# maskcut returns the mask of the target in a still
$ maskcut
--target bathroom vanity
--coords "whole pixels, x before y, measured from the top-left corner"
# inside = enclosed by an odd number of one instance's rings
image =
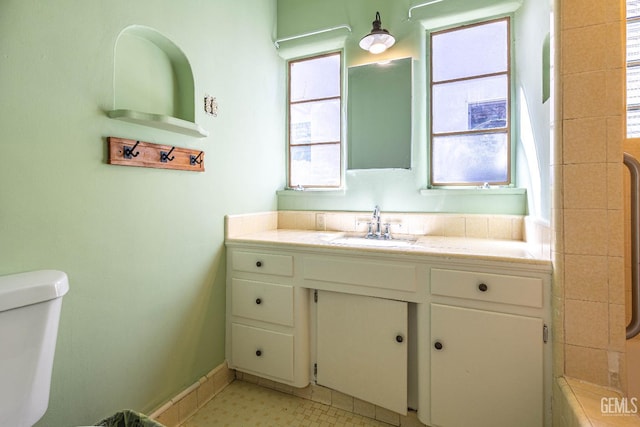
[[[227,238],[227,359],[231,368],[294,387],[303,387],[315,383],[404,415],[409,407],[418,411],[418,418],[427,425],[450,427],[476,425],[538,427],[550,424],[551,340],[547,338],[550,321],[550,262],[530,256],[522,242],[514,242],[420,236],[412,240],[383,243],[365,242],[338,232],[291,230],[272,230]]]

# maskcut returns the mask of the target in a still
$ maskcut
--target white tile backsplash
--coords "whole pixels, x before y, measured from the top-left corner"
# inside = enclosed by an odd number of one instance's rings
[[[518,215],[451,214],[429,213],[386,213],[382,212],[381,223],[391,223],[391,234],[399,234],[441,236],[527,241],[540,251],[549,252],[550,228],[547,224]],[[340,231],[354,233],[366,233],[371,217],[371,212],[323,211],[277,211],[238,215],[229,215],[226,219],[226,237],[236,237],[247,234],[277,229],[286,229],[328,231]]]

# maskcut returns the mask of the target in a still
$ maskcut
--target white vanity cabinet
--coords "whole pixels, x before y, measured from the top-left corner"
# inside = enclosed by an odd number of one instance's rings
[[[319,291],[317,301],[317,383],[401,414],[407,414],[407,367],[408,303],[400,301],[325,291]]]
[[[430,337],[430,403],[423,400],[422,405],[430,405],[430,425],[445,427],[485,426],[490,427],[542,427],[545,423],[545,383],[545,316],[543,312],[545,283],[544,278],[442,268],[431,268]]]
[[[309,373],[308,290],[294,286],[294,267],[295,255],[286,253],[272,253],[258,250],[230,249],[228,254],[227,303],[227,359],[231,368],[297,387],[305,387],[309,382]]]
[[[274,244],[261,235],[255,241],[248,238],[227,240],[227,320],[226,355],[230,368],[296,387],[304,387],[314,380],[318,384],[400,414],[407,414],[407,407],[416,410],[418,419],[429,427],[547,427],[551,425],[551,340],[545,341],[550,319],[550,264],[542,262],[432,253],[428,251],[354,248],[329,245],[318,239],[310,245],[308,236],[298,242],[282,242],[288,236],[296,236],[295,232],[273,232]]]

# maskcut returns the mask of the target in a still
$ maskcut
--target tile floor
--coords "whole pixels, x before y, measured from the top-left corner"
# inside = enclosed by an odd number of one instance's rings
[[[313,426],[366,426],[389,427],[389,424],[374,420],[336,408],[239,380],[235,380],[184,423],[180,427],[213,427],[236,426],[256,427]]]

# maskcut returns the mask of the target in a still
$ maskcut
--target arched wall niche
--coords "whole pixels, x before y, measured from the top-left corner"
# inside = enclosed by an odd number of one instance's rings
[[[109,117],[199,137],[206,136],[208,133],[195,124],[194,81],[190,64],[185,54],[173,42],[156,30],[145,26],[134,25],[126,28],[119,34],[114,51],[114,109],[108,113]]]

